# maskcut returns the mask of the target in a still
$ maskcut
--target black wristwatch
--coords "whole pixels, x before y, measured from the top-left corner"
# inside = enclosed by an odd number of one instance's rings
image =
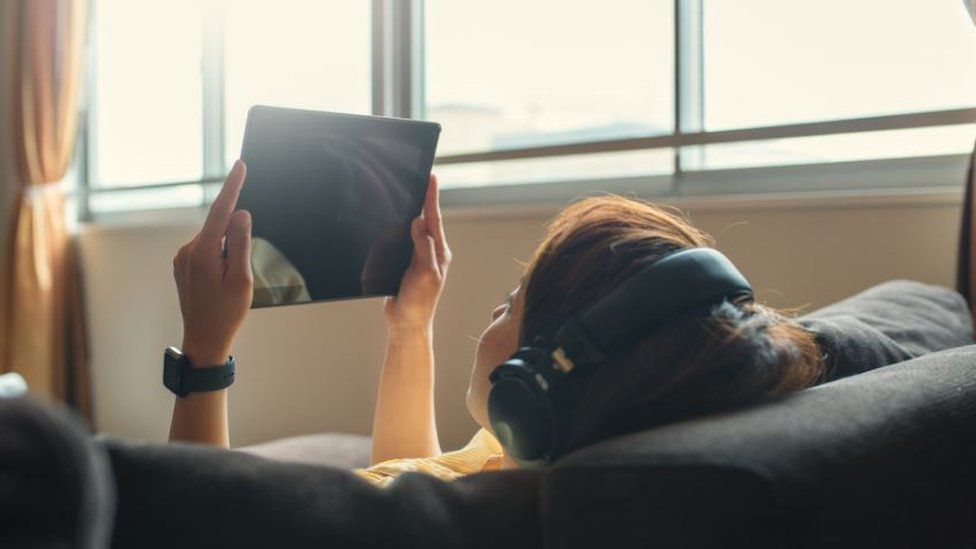
[[[229,357],[228,361],[222,365],[207,365],[203,367],[192,365],[189,360],[180,350],[173,347],[167,347],[164,357],[163,382],[164,386],[179,397],[184,397],[191,393],[208,392],[220,390],[228,387],[234,382],[236,365],[233,357]]]

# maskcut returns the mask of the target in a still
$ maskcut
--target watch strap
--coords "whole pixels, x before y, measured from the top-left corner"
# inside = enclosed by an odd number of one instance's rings
[[[219,366],[206,366],[202,367],[190,365],[189,360],[184,360],[180,386],[182,392],[187,393],[210,392],[226,388],[233,384],[236,371],[236,363],[233,357],[229,357],[228,361],[224,364]]]
[[[169,347],[164,355],[163,382],[164,386],[179,397],[184,397],[192,393],[212,392],[226,388],[233,384],[235,377],[236,363],[233,357],[229,357],[228,361],[221,365],[214,365],[194,366],[187,356],[174,347]]]

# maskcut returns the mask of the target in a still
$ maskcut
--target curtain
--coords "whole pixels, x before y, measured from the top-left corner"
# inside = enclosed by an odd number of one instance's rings
[[[88,416],[90,412],[86,350],[77,263],[66,228],[65,199],[58,182],[62,180],[72,159],[77,125],[77,100],[86,25],[86,0],[5,0],[0,6],[4,11],[4,48],[7,52],[4,94],[9,112],[14,177],[8,177],[16,187],[4,251],[0,284],[0,372],[15,371],[24,376],[33,394],[67,402]]]

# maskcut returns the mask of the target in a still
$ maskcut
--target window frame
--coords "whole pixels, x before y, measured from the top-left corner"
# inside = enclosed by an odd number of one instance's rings
[[[674,131],[670,134],[483,151],[437,156],[434,167],[467,163],[543,158],[609,152],[663,149],[674,150],[674,166],[671,174],[521,184],[516,182],[442,190],[442,201],[447,207],[494,206],[563,202],[592,190],[596,184],[602,191],[634,193],[649,199],[762,193],[793,194],[887,189],[928,188],[938,190],[961,185],[968,155],[964,154],[783,166],[724,169],[690,168],[701,164],[695,157],[704,145],[976,124],[976,97],[974,107],[713,131],[704,131],[704,0],[674,0]],[[371,114],[409,118],[423,118],[425,109],[424,24],[424,0],[371,0]],[[80,124],[79,217],[86,222],[94,219],[88,202],[93,195],[201,184],[203,191],[199,207],[206,207],[213,198],[227,168],[225,161],[222,2],[210,2],[204,21],[203,56],[203,179],[194,181],[175,181],[125,187],[99,187],[92,179],[97,154],[91,137],[98,115],[91,101],[85,101]],[[88,39],[87,98],[92,98],[96,83],[94,76],[94,40]],[[97,32],[97,17],[92,0],[90,34]]]

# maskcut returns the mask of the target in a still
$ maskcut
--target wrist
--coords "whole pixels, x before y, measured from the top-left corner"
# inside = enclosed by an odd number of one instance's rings
[[[220,366],[224,364],[228,361],[230,354],[229,346],[225,345],[204,344],[195,342],[184,337],[183,345],[181,351],[189,361],[192,366],[199,367]]]
[[[388,325],[388,337],[391,343],[406,341],[426,340],[427,341],[432,340],[433,336],[433,330],[432,323],[411,324],[392,323]]]

